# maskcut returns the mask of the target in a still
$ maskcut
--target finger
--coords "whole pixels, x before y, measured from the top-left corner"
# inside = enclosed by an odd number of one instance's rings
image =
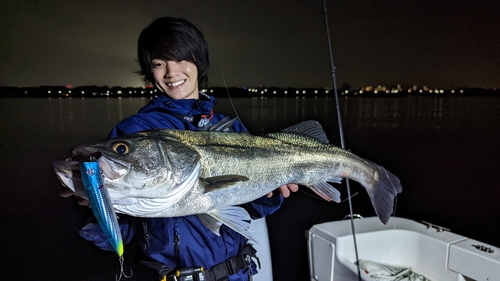
[[[80,197],[77,197],[77,201],[78,205],[89,207],[90,207],[89,201]]]
[[[266,198],[271,198],[273,196],[273,192],[269,192],[266,196]]]
[[[74,195],[74,192],[68,189],[66,189],[62,191],[58,194],[62,197],[66,198],[71,196]]]
[[[288,198],[290,195],[290,190],[289,190],[287,185],[284,185],[279,188],[280,190],[280,192],[284,198]]]
[[[288,189],[292,192],[296,192],[300,189],[299,188],[298,184],[288,184]]]

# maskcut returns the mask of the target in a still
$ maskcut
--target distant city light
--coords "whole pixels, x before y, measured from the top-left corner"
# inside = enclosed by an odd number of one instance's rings
[[[86,98],[87,96],[102,97],[119,97],[125,95],[132,97],[143,97],[158,95],[159,91],[155,88],[147,87],[136,88],[130,87],[120,87],[116,86],[111,88],[104,86],[100,87],[96,86],[80,86],[69,89],[63,86],[42,86],[38,87],[24,87],[13,93],[24,97],[28,96],[39,97],[45,96],[49,98],[56,96],[60,98],[69,97],[77,97]],[[372,86],[367,86],[357,89],[348,89],[343,86],[344,89],[338,89],[340,94],[345,97],[352,96],[385,96],[424,95],[432,94],[440,96],[445,95],[474,94],[481,89],[448,89],[433,87],[412,85],[406,87],[400,84],[386,86],[382,85]],[[217,97],[224,97],[229,89],[231,95],[240,97],[251,96],[259,96],[262,98],[271,97],[286,97],[295,92],[295,98],[306,98],[311,97],[318,98],[322,96],[327,97],[331,90],[318,88],[281,88],[277,87],[267,88],[261,86],[254,88],[248,87],[245,89],[241,88],[237,89],[230,89],[222,87],[206,88],[200,88],[200,92],[205,93],[209,93]],[[492,91],[499,91],[495,89],[485,89],[487,94],[493,94],[500,95]],[[484,92],[477,92],[479,95]]]

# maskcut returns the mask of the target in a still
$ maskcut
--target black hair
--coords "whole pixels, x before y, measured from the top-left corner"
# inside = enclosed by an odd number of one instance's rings
[[[142,31],[138,40],[138,60],[141,67],[139,74],[144,75],[144,79],[149,81],[154,84],[155,80],[152,71],[151,62],[153,59],[174,60],[184,60],[194,63],[197,67],[199,85],[207,79],[207,75],[209,64],[208,45],[200,28],[194,23],[183,18],[165,17],[157,19]]]

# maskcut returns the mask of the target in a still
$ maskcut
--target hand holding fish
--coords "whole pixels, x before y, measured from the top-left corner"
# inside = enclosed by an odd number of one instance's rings
[[[297,192],[299,188],[298,184],[285,184],[287,185],[283,185],[278,188],[279,191],[284,198],[288,198],[291,194],[291,192]],[[269,192],[266,196],[267,198],[271,198],[273,196],[273,192]]]
[[[90,205],[89,201],[85,198],[79,196],[73,191],[67,188],[63,188],[65,189],[59,193],[60,196],[64,198],[70,197],[71,196],[75,196],[75,197],[77,200],[78,205],[89,207],[90,207]]]
[[[66,198],[71,196],[75,196],[79,205],[90,207],[90,205],[87,199],[87,194],[85,190],[83,185],[79,163],[71,158],[68,158],[64,160],[59,160],[53,163],[53,168],[60,172],[59,177],[59,181],[60,180],[64,189],[58,194],[62,197]],[[62,178],[61,175],[65,175]]]

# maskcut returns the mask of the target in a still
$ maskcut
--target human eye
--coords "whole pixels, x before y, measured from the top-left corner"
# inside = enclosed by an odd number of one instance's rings
[[[152,67],[155,68],[160,68],[164,66],[165,64],[165,62],[158,60],[153,60],[151,63]]]

